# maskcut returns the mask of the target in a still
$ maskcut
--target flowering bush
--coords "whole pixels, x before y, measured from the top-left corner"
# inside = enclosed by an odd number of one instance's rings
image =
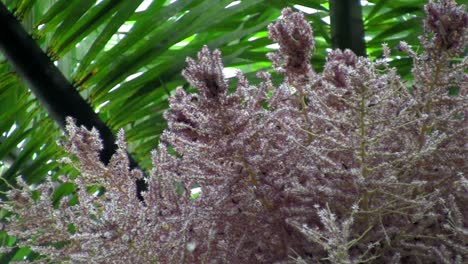
[[[77,203],[66,196],[55,205],[50,198],[58,184],[72,181],[64,176],[57,181],[49,180],[32,191],[24,181],[18,178],[18,186],[7,193],[8,200],[1,202],[1,208],[10,212],[4,220],[3,229],[17,238],[17,246],[27,246],[42,256],[37,262],[110,263],[447,263],[466,263],[468,259],[468,182],[465,177],[467,154],[467,57],[455,61],[467,47],[468,17],[463,6],[458,7],[453,0],[442,0],[426,5],[425,35],[421,37],[422,53],[418,54],[402,41],[398,48],[413,58],[412,81],[406,84],[388,64],[390,49],[383,44],[384,57],[374,62],[367,58],[358,57],[350,50],[329,52],[323,73],[314,72],[310,60],[314,45],[312,29],[301,14],[284,9],[280,20],[269,26],[269,37],[280,45],[279,52],[269,54],[276,72],[284,75],[284,82],[275,88],[268,73],[259,71],[260,85],[254,86],[239,72],[236,91],[229,91],[219,50],[211,51],[205,46],[198,54],[198,60],[188,59],[183,75],[199,92],[191,95],[179,87],[170,101],[170,107],[165,116],[169,126],[161,137],[161,144],[152,156],[154,167],[146,181],[148,186],[141,202],[136,195],[135,180],[142,177],[142,172],[129,169],[124,133],[119,132],[117,145],[119,149],[107,166],[99,162],[98,156],[102,148],[98,133],[76,126],[69,118],[67,151],[78,158],[74,163],[82,174],[74,180]],[[194,199],[190,192],[197,187],[201,187],[201,196]],[[91,192],[90,186],[103,186],[104,192]]]

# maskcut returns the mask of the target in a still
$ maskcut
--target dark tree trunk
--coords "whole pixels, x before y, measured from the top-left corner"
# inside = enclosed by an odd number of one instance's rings
[[[343,50],[345,49],[349,49],[359,56],[366,56],[366,50],[364,36],[364,30],[362,14],[362,8],[359,0],[329,0],[330,8],[332,44],[334,49],[338,48]]]
[[[88,103],[65,77],[22,26],[18,20],[10,13],[4,4],[0,2],[0,50],[13,66],[18,75],[20,75],[27,84],[29,88],[43,106],[44,105],[50,116],[64,129],[66,117],[70,116],[76,119],[77,125],[83,125],[89,129],[94,127],[99,131],[104,147],[100,157],[101,161],[106,164],[110,161],[111,156],[115,153],[117,147],[115,143],[115,138],[111,130],[99,117]],[[138,167],[136,162],[129,156],[132,168]],[[144,182],[138,182],[139,190],[145,189]]]
[[[63,128],[65,127],[65,117],[70,116],[76,119],[77,124],[86,126],[88,129],[95,127],[100,133],[105,148],[101,154],[101,160],[107,164],[116,149],[115,138],[112,132],[93,110],[89,104],[83,99],[79,93],[60,71],[32,38],[24,29],[20,23],[7,9],[1,2],[0,5],[0,23],[3,27],[0,31],[0,50],[12,65],[17,73],[25,81],[32,92],[46,109],[51,117]]]

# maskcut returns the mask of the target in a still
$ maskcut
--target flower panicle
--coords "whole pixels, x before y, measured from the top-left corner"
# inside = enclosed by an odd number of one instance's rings
[[[236,91],[229,91],[220,52],[203,47],[195,60],[188,57],[183,76],[198,91],[192,94],[179,87],[169,101],[169,109],[164,115],[169,125],[161,136],[159,148],[152,152],[153,168],[145,180],[149,188],[142,194],[143,203],[136,196],[135,179],[142,177],[141,171],[130,170],[124,131],[117,134],[117,151],[106,166],[98,160],[102,145],[97,131],[77,127],[70,118],[67,125],[68,140],[64,147],[75,159],[68,160],[81,172],[73,181],[67,176],[47,180],[33,189],[21,177],[0,203],[2,209],[8,212],[2,229],[16,237],[18,246],[27,246],[44,256],[44,262],[85,262],[91,259],[97,263],[422,263],[430,262],[463,263],[467,261],[467,223],[466,136],[466,69],[468,59],[454,60],[466,46],[466,12],[452,0],[429,1],[421,54],[415,51],[404,41],[398,47],[413,59],[411,87],[407,85],[390,65],[390,48],[383,44],[384,58],[376,61],[356,56],[350,49],[330,51],[322,72],[313,72],[310,61],[314,48],[313,31],[303,14],[284,8],[281,19],[269,26],[269,37],[279,45],[279,50],[268,55],[276,71],[284,75],[283,83],[277,84],[269,72],[257,72],[258,85],[239,72]],[[75,190],[56,199],[61,190],[73,182]]]

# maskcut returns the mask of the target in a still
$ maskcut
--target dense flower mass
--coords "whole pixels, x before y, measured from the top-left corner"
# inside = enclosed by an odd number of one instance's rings
[[[7,193],[7,200],[1,202],[1,208],[10,212],[4,219],[3,230],[16,237],[18,246],[27,246],[43,256],[38,262],[108,263],[466,263],[468,258],[468,181],[465,174],[467,170],[467,58],[462,52],[467,48],[468,16],[463,6],[456,6],[453,0],[440,0],[426,5],[425,35],[421,37],[422,53],[418,54],[403,42],[398,47],[413,59],[412,82],[406,84],[388,64],[390,49],[383,44],[384,58],[376,61],[356,56],[351,50],[336,50],[329,53],[322,73],[313,72],[310,60],[314,46],[312,30],[302,14],[285,9],[280,20],[269,27],[270,38],[281,46],[277,53],[268,54],[276,72],[285,76],[284,82],[275,87],[268,72],[258,72],[261,84],[254,86],[239,72],[236,90],[229,92],[220,52],[203,47],[196,60],[189,58],[183,75],[199,93],[190,94],[179,87],[170,100],[170,107],[165,116],[169,126],[161,137],[161,144],[152,157],[154,167],[146,181],[148,186],[141,202],[135,195],[135,180],[142,177],[141,171],[129,170],[124,133],[119,131],[117,152],[107,166],[99,162],[98,155],[102,147],[98,133],[75,126],[69,119],[67,150],[77,158],[75,164],[81,175],[74,180],[75,192],[57,202],[50,199],[59,184],[73,181],[64,175],[57,181],[49,180],[32,191],[23,180],[18,179],[18,186]],[[191,191],[196,188],[202,189],[200,197],[194,198]]]

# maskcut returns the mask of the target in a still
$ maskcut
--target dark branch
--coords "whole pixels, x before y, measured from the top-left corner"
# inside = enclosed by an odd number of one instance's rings
[[[330,0],[330,7],[331,28],[332,38],[332,44],[334,49],[338,48],[343,50],[348,49],[352,50],[357,56],[366,56],[366,50],[364,38],[364,29],[362,15],[362,8],[359,0]]]
[[[111,130],[100,118],[93,110],[89,103],[81,97],[79,93],[47,56],[33,39],[25,30],[20,23],[8,10],[3,3],[0,2],[0,23],[3,27],[0,31],[0,50],[14,67],[16,71],[23,79],[42,105],[44,105],[50,116],[64,129],[66,116],[72,116],[76,121],[77,125],[83,125],[89,129],[95,127],[99,132],[103,141],[104,148],[101,154],[100,158],[103,163],[107,164],[117,148],[115,142],[115,138]],[[139,191],[138,195],[141,199],[140,192],[145,187],[143,182],[138,182]],[[135,168],[138,167],[136,162],[130,156],[131,167]]]

